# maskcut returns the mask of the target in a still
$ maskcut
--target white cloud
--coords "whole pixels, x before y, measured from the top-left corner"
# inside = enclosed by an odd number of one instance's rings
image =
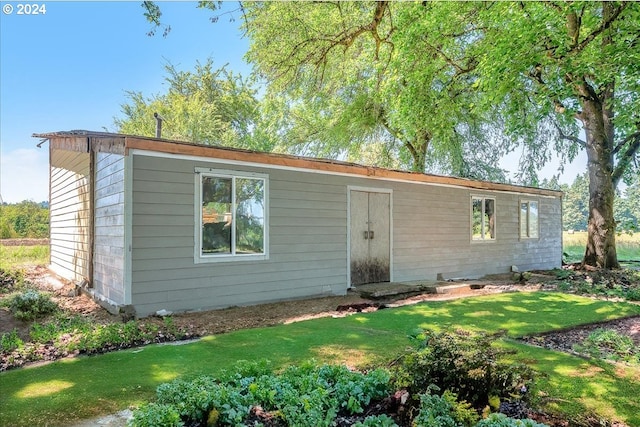
[[[46,146],[41,149],[32,148],[30,149],[17,149],[10,151],[4,151],[0,153],[0,194],[4,202],[11,203],[16,203],[25,200],[30,200],[39,202],[48,200],[49,194],[49,170],[48,147]]]

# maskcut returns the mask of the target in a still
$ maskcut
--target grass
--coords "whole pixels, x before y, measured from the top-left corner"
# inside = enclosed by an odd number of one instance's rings
[[[640,262],[640,233],[631,234],[622,233],[616,236],[616,248],[619,261],[631,261]],[[567,263],[580,262],[583,258],[586,246],[587,236],[587,231],[571,233],[563,232],[563,252],[568,254]]]
[[[205,338],[198,342],[181,346],[159,345],[89,357],[64,360],[43,366],[0,373],[0,425],[22,426],[41,425],[45,420],[52,425],[66,425],[78,420],[109,413],[152,399],[157,385],[179,377],[191,377],[201,374],[215,374],[231,367],[239,360],[270,360],[276,367],[297,363],[313,358],[320,362],[345,363],[351,366],[365,366],[388,361],[409,345],[409,336],[422,327],[440,330],[459,327],[474,330],[494,331],[507,330],[510,338],[640,313],[640,306],[624,303],[614,303],[557,293],[511,293],[443,302],[426,303],[336,319],[324,318],[287,325],[247,330]],[[570,356],[509,342],[519,352],[519,357],[533,362],[535,368],[550,375],[540,384],[540,389],[556,400],[559,409],[580,413],[595,411],[624,421],[631,425],[640,425],[640,402],[629,401],[628,396],[640,396],[640,375],[628,373],[624,370]],[[606,403],[597,400],[599,395]]]
[[[0,269],[8,269],[30,265],[47,265],[49,262],[49,245],[19,246],[5,246],[0,244]]]

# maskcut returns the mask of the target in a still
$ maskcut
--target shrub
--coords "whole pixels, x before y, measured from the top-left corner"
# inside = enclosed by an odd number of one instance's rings
[[[436,394],[432,394],[432,390],[437,390],[437,387],[430,387],[426,394],[420,394],[420,403],[418,416],[413,421],[413,426],[426,427],[473,427],[480,417],[467,401],[458,401],[456,394],[449,391],[445,391],[442,396]]]
[[[150,404],[146,404],[135,411],[133,417],[128,424],[129,426],[144,427],[180,427],[184,426],[179,414],[173,406],[169,405],[157,404],[152,403]]]
[[[479,409],[488,405],[491,396],[506,397],[519,394],[521,390],[526,390],[533,377],[533,370],[526,365],[503,362],[504,356],[512,353],[496,348],[493,344],[500,335],[490,336],[483,333],[473,334],[462,331],[437,333],[432,331],[427,331],[421,337],[418,349],[411,351],[400,358],[396,366],[395,375],[397,388],[405,388],[414,396],[428,391],[430,385],[435,385],[442,390],[449,390],[457,394],[460,399],[467,401]]]
[[[8,353],[22,346],[24,343],[20,338],[17,333],[16,328],[14,330],[8,333],[3,334],[0,338],[0,352]]]
[[[58,309],[56,303],[52,301],[50,295],[36,290],[28,290],[14,296],[9,303],[14,316],[18,319],[27,321],[36,319],[45,315],[53,313]]]

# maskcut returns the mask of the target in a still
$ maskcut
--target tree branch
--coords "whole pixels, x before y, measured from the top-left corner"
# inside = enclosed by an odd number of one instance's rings
[[[560,138],[574,142],[581,146],[581,147],[586,148],[586,142],[577,137],[570,135],[566,135],[557,123],[554,120],[554,125],[556,128],[559,134]]]
[[[623,2],[622,4],[613,10],[610,15],[606,16],[600,26],[590,33],[582,42],[578,43],[569,50],[568,54],[576,53],[581,51],[585,48],[599,35],[604,31],[608,29],[616,20],[629,3]],[[579,30],[578,33],[579,36]]]
[[[638,153],[640,149],[640,131],[637,131],[626,138],[617,146],[615,152],[619,151],[622,146],[628,145],[622,154],[612,174],[612,179],[614,187],[616,187],[625,171],[635,157],[636,153]]]

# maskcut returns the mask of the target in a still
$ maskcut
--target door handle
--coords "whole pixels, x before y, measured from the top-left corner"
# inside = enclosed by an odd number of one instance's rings
[[[369,231],[369,239],[373,239],[374,237],[374,231]]]
[[[369,233],[368,231],[364,231],[364,237],[365,241],[367,239],[369,239]]]

